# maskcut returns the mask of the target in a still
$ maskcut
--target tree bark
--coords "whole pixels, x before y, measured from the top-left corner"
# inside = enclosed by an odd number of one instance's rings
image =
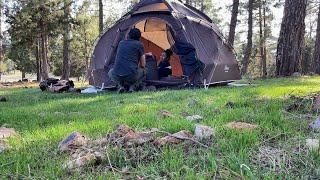
[[[237,24],[237,20],[239,9],[239,0],[233,0],[232,15],[231,19],[229,32],[228,41],[233,47],[234,44],[235,35],[235,31]]]
[[[40,54],[41,56],[40,45],[40,35],[38,35],[36,42],[36,48],[35,55],[36,59],[37,73],[37,82],[40,82],[41,80],[41,59]]]
[[[264,54],[263,52],[262,63],[262,74],[263,72],[262,76],[263,78],[267,77],[268,73],[267,72],[267,47],[266,42],[267,36],[267,32],[266,27],[267,29],[266,18],[266,1],[264,0],[263,3],[263,27],[264,31],[263,46],[262,44],[263,48],[263,50]]]
[[[64,3],[64,18],[65,22],[64,25],[63,44],[63,64],[62,75],[61,79],[64,80],[69,80],[70,72],[70,52],[71,30],[70,20],[71,10],[71,1],[69,0],[65,0]]]
[[[307,0],[286,0],[284,10],[284,16],[282,21],[280,35],[278,40],[276,60],[277,65],[276,74],[279,76],[291,76],[293,73],[301,71],[301,63],[303,59],[304,50],[305,46],[305,41],[304,37],[305,33],[305,20],[306,14]]]
[[[45,80],[49,78],[48,61],[48,41],[47,28],[46,24],[42,21],[40,22],[41,32],[41,80]]]
[[[264,5],[262,1],[263,0],[260,0],[259,5],[259,39],[260,57],[261,77],[264,78],[267,76],[266,69],[266,55],[265,49],[266,51],[265,44],[265,38],[266,40],[265,34],[266,36],[265,30],[266,32],[265,28],[266,24],[265,23],[265,10]],[[262,14],[262,8],[264,12]]]
[[[253,43],[252,41],[253,31],[253,1],[255,0],[249,0],[248,9],[248,15],[249,13],[248,20],[248,30],[247,41],[247,45],[244,54],[243,62],[242,63],[242,67],[241,71],[242,75],[245,75],[247,72],[248,66],[249,64],[252,51],[252,47]]]
[[[316,74],[320,74],[320,4],[319,7],[318,17],[317,24],[318,22],[317,27],[316,40],[315,45],[314,58],[313,56],[314,71]]]
[[[2,67],[3,65],[3,58],[4,60],[3,53],[3,41],[2,26],[2,3],[3,5],[2,0],[0,0],[0,82],[1,80],[3,71]]]
[[[103,20],[104,22],[103,18],[104,19],[103,15],[104,17],[103,8],[103,4],[102,0],[99,0],[99,32],[102,33],[104,29],[104,23]]]
[[[22,81],[25,79],[26,75],[25,71],[23,70],[22,69],[21,80]]]

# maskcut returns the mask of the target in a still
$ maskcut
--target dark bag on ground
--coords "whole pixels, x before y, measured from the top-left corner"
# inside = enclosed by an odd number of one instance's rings
[[[158,80],[159,78],[158,76],[157,61],[155,56],[147,55],[146,56],[146,70],[147,68],[146,80]]]
[[[70,80],[61,80],[53,78],[48,78],[48,79],[40,83],[39,86],[42,91],[48,91],[56,93],[67,92],[76,91],[74,87],[74,82]]]

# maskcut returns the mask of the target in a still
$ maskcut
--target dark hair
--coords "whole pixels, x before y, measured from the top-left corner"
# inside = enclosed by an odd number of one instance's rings
[[[164,51],[167,57],[168,58],[169,58],[173,55],[173,51],[169,49],[168,49]]]
[[[129,39],[138,40],[139,41],[141,37],[141,31],[139,29],[135,28],[134,28],[130,30],[129,35]]]

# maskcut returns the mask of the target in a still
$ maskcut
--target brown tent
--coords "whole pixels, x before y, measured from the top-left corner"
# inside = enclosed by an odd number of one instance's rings
[[[117,46],[120,41],[126,38],[127,34],[131,28],[135,27],[141,30],[142,34],[141,40],[145,48],[145,52],[151,52],[159,59],[160,53],[164,50],[169,48],[177,41],[182,41],[190,43],[195,47],[198,59],[205,64],[202,80],[205,85],[230,82],[241,79],[239,68],[232,49],[223,39],[222,35],[217,27],[207,15],[196,9],[177,0],[143,0],[135,5],[131,11],[125,15],[112,27],[103,33],[98,39],[93,52],[90,73],[90,84],[96,86],[109,85],[111,82],[107,75],[108,70],[113,67]],[[172,68],[173,76],[179,77],[183,76],[182,66],[178,56],[174,55],[170,62]]]

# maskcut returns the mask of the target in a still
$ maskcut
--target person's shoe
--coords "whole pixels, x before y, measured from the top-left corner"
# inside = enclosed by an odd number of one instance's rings
[[[126,91],[124,87],[119,87],[119,89],[117,91],[118,94],[121,94],[125,92]]]

